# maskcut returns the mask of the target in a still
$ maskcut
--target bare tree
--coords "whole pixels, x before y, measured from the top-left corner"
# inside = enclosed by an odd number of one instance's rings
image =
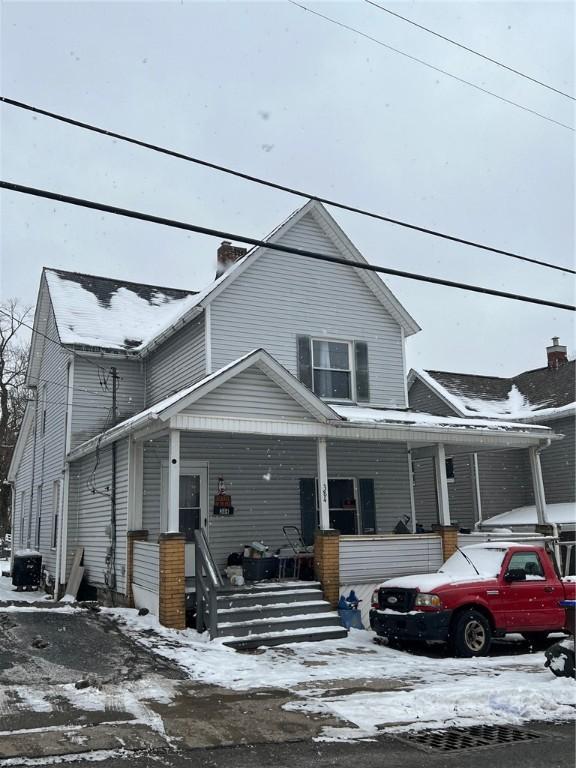
[[[17,300],[13,299],[0,304],[0,487],[0,536],[11,529],[11,492],[7,480],[8,471],[29,395],[25,382],[29,348],[29,343],[22,338],[22,329],[31,311],[29,307],[21,308]]]

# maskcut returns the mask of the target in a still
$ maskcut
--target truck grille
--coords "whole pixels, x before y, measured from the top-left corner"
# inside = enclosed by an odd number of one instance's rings
[[[391,609],[400,612],[407,612],[412,609],[414,602],[416,590],[385,588],[379,589],[379,607],[382,609]]]

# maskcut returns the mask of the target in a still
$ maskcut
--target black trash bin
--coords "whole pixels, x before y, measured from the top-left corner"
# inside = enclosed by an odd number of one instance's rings
[[[12,584],[20,591],[23,589],[30,589],[39,587],[41,579],[42,555],[32,550],[24,550],[14,554],[12,573]]]

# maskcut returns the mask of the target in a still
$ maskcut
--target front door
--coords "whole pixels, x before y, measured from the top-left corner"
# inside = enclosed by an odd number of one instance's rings
[[[182,461],[180,470],[179,487],[179,531],[186,536],[185,553],[185,577],[193,577],[195,573],[195,530],[200,529],[206,530],[207,518],[207,504],[208,470],[206,466],[194,465]],[[162,472],[163,527],[166,531],[167,523],[168,469],[165,465]]]
[[[330,478],[328,483],[330,524],[331,528],[338,530],[343,535],[354,535],[358,533],[357,516],[357,511],[355,487],[355,481],[351,479]]]

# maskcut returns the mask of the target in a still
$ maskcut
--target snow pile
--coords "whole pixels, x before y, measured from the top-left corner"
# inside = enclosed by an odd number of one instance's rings
[[[475,676],[468,681],[464,678],[452,683],[428,681],[423,695],[422,690],[355,693],[347,696],[325,697],[287,704],[285,708],[314,714],[333,715],[354,724],[359,730],[355,738],[370,737],[383,730],[391,732],[471,726],[481,724],[518,724],[532,720],[571,720],[575,718],[576,688],[573,681],[566,678],[553,678],[548,674],[513,671],[483,678]],[[326,729],[325,738],[331,740],[338,736],[338,729]]]
[[[241,691],[269,688],[285,688],[295,698],[285,707],[313,714],[332,715],[354,724],[354,728],[325,728],[321,738],[332,740],[372,737],[379,731],[468,725],[478,723],[518,723],[532,719],[543,720],[574,719],[576,712],[576,687],[571,680],[555,678],[544,666],[544,654],[506,655],[474,659],[464,659],[418,656],[374,644],[373,632],[352,630],[346,639],[263,648],[259,654],[243,654],[192,630],[179,631],[163,628],[152,616],[139,617],[133,609],[106,609],[128,635],[154,653],[178,663],[193,680]],[[346,681],[355,681],[354,691],[366,685],[388,688],[344,695]]]

